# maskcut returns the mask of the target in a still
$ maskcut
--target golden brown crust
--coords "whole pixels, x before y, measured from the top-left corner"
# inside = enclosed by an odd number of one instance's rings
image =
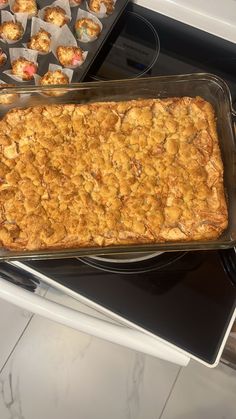
[[[69,82],[68,76],[65,74],[60,70],[56,70],[54,71],[49,71],[41,78],[40,83],[42,85],[55,85],[68,84]]]
[[[15,2],[12,8],[12,11],[15,13],[27,13],[31,15],[37,15],[37,5],[35,0],[15,0]]]
[[[217,238],[227,226],[227,208],[225,200],[223,182],[223,169],[218,142],[213,109],[210,104],[200,98],[149,99],[123,102],[96,103],[81,105],[54,105],[12,110],[0,121],[0,142],[1,146],[0,173],[0,202],[1,216],[0,239],[4,247],[11,249],[36,249],[65,248],[173,241],[209,240]]]
[[[36,74],[37,70],[37,64],[36,64],[33,62],[24,58],[25,57],[20,57],[20,58],[12,62],[12,74],[13,74],[21,78],[26,81],[32,80],[34,78],[34,74]]]
[[[51,38],[51,34],[45,30],[44,29],[40,29],[34,36],[32,36],[30,40],[27,44],[28,48],[44,53],[48,53],[50,52]]]
[[[56,7],[47,7],[45,10],[44,19],[46,22],[54,24],[60,27],[61,27],[68,22],[68,18],[67,18],[65,10],[59,6],[54,6]]]
[[[84,35],[82,34],[84,34],[90,37],[98,36],[100,34],[101,30],[101,29],[98,23],[96,23],[93,19],[87,18],[81,18],[76,21],[75,26],[76,33],[79,39]]]
[[[22,37],[24,33],[24,29],[21,23],[22,22],[18,22],[8,21],[10,22],[5,22],[0,25],[0,37],[2,37],[7,40],[12,41],[20,40]]]
[[[108,14],[112,14],[114,10],[114,1],[112,0],[90,0],[89,2],[89,6],[90,10],[96,13],[99,13],[100,11],[101,6],[103,3],[106,7],[106,13]]]
[[[64,66],[71,66],[76,65],[83,60],[82,50],[80,47],[68,46],[58,46],[56,51],[59,62]]]

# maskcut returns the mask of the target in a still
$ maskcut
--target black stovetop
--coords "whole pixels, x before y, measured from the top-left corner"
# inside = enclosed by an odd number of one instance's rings
[[[103,306],[189,352],[208,363],[214,363],[231,317],[236,305],[236,267],[234,250],[217,252],[213,251],[191,252],[180,254],[165,254],[165,257],[160,256],[149,262],[150,266],[156,264],[156,270],[144,273],[113,273],[104,271],[88,265],[81,260],[74,259],[30,262],[29,265],[67,287]],[[139,265],[148,267],[148,262]]]
[[[31,262],[30,265],[64,285],[173,343],[209,363],[214,363],[221,343],[235,307],[236,297],[236,261],[234,250],[226,251],[188,252],[173,262],[173,253],[136,265],[137,270],[145,270],[150,265],[154,270],[142,273],[127,274],[104,272],[75,259]],[[235,45],[136,5],[130,5],[119,24],[113,32],[99,59],[92,68],[88,79],[101,78],[120,78],[136,76],[143,73],[150,76],[199,72],[212,72],[225,79],[231,90],[233,101],[236,102],[236,49]],[[153,31],[143,19],[149,20],[158,34],[160,42],[160,51],[159,56]],[[148,69],[150,63],[155,62],[154,66]],[[140,24],[140,19],[144,22],[144,26]]]

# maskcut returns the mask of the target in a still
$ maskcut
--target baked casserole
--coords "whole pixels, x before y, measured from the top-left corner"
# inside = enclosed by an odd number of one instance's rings
[[[3,247],[18,250],[58,249],[83,247],[166,242],[171,241],[194,241],[214,239],[220,236],[227,226],[228,217],[223,182],[223,168],[217,135],[214,111],[211,105],[201,98],[179,98],[134,100],[123,102],[110,102],[75,105],[50,105],[10,110],[0,122],[0,140],[1,148],[0,171],[0,203],[1,213],[0,240]]]

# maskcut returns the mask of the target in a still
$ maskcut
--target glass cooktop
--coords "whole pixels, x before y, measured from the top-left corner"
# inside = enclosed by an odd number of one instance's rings
[[[102,270],[90,265],[88,259],[84,261],[75,259],[31,262],[27,264],[67,287],[103,306],[189,352],[208,363],[214,363],[236,304],[236,267],[234,250],[217,252],[213,251],[180,253],[167,253],[145,262],[139,262],[138,266],[143,269],[141,273],[131,273],[134,265],[128,264],[118,267],[123,273],[108,271],[113,269],[112,264],[102,265]],[[144,272],[147,267],[155,269]]]

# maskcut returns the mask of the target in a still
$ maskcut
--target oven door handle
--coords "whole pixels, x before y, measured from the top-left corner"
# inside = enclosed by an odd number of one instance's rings
[[[0,297],[9,302],[29,311],[77,330],[120,345],[161,359],[169,361],[182,366],[186,366],[190,360],[189,357],[177,349],[157,338],[151,336],[133,328],[113,323],[99,319],[91,315],[86,314],[52,301],[26,290],[5,280],[0,277]]]

